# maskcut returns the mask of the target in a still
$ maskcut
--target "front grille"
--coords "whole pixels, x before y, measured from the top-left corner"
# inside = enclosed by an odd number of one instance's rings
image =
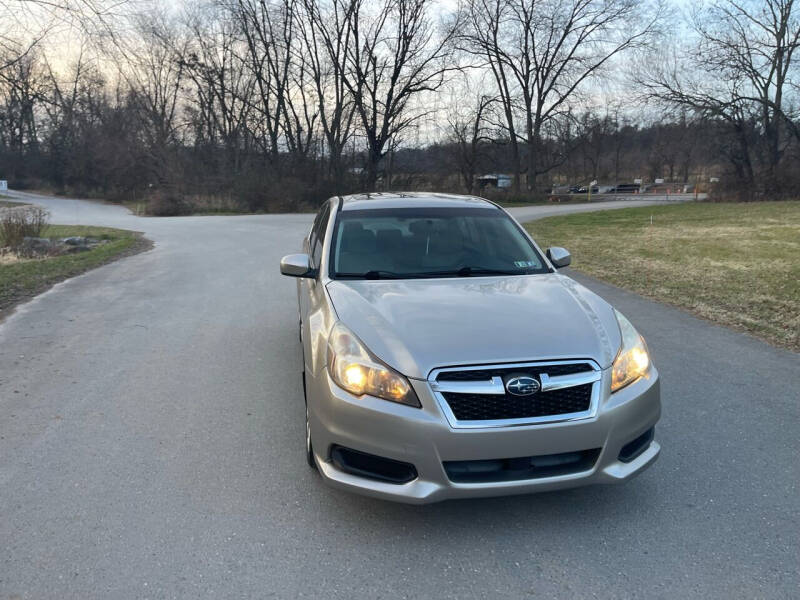
[[[533,418],[584,412],[590,409],[592,390],[592,383],[573,387],[538,393],[528,396],[481,394],[472,394],[445,392],[442,393],[456,419],[460,421],[477,421]]]
[[[451,426],[457,428],[502,427],[555,421],[561,418],[571,419],[590,418],[594,413],[599,397],[599,387],[602,376],[598,368],[592,361],[579,359],[572,361],[539,362],[440,368],[433,371],[430,377],[431,386]],[[535,379],[539,384],[540,389],[528,395],[515,395],[508,392],[507,384],[516,377],[527,377]]]
[[[437,376],[436,380],[441,382],[446,381],[481,381],[488,380],[495,376],[501,377],[515,373],[523,372],[532,376],[538,376],[545,372],[552,377],[593,371],[591,363],[579,362],[575,363],[540,365],[531,365],[520,368],[519,366],[494,368],[444,371]]]

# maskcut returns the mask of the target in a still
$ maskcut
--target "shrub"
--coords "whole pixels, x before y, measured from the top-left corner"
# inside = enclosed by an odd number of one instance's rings
[[[0,238],[4,246],[17,250],[22,244],[25,237],[40,237],[43,231],[47,227],[50,215],[48,211],[38,206],[24,206],[16,208],[5,209],[0,212]]]
[[[184,199],[175,193],[169,192],[158,192],[148,199],[146,207],[146,213],[153,216],[178,216],[190,214],[192,212],[191,208]]]

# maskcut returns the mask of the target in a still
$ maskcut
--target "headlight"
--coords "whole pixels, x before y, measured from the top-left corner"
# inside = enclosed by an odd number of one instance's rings
[[[416,407],[422,407],[414,391],[406,378],[382,363],[371,354],[354,334],[338,321],[331,330],[328,343],[328,367],[332,378],[339,386],[356,396],[368,395]]]
[[[647,373],[650,366],[650,360],[648,350],[644,339],[636,330],[627,318],[619,312],[614,310],[620,327],[622,336],[622,346],[612,366],[612,372],[611,393],[615,392],[635,381]]]

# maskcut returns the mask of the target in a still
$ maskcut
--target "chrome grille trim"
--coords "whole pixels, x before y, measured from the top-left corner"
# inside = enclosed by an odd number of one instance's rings
[[[502,379],[498,376],[494,376],[490,381],[447,381],[439,382],[434,380],[430,383],[435,392],[468,393],[475,394],[498,395],[504,395],[506,392]]]
[[[600,367],[593,360],[581,359],[575,360],[541,361],[517,363],[504,363],[464,366],[443,367],[435,369],[428,375],[428,382],[435,398],[452,429],[501,428],[556,423],[592,419],[597,415],[600,399],[602,373]],[[586,411],[516,419],[505,419],[472,421],[458,420],[442,393],[453,393],[499,395],[506,395],[505,386],[501,377],[493,376],[491,380],[479,381],[436,381],[441,373],[467,371],[471,370],[516,369],[534,368],[540,371],[550,365],[564,365],[587,364],[592,370],[568,375],[550,376],[545,372],[538,373],[543,389],[538,393],[591,384],[592,388],[589,407]]]
[[[600,380],[602,374],[598,371],[590,371],[590,372],[551,377],[545,373],[540,374],[541,387],[541,391],[545,392],[593,383]]]

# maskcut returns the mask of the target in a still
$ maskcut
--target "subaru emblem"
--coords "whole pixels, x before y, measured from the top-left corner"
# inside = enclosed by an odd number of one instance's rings
[[[529,376],[515,376],[507,379],[505,386],[508,393],[517,396],[526,396],[531,395],[539,391],[541,388],[540,382],[536,378]]]

